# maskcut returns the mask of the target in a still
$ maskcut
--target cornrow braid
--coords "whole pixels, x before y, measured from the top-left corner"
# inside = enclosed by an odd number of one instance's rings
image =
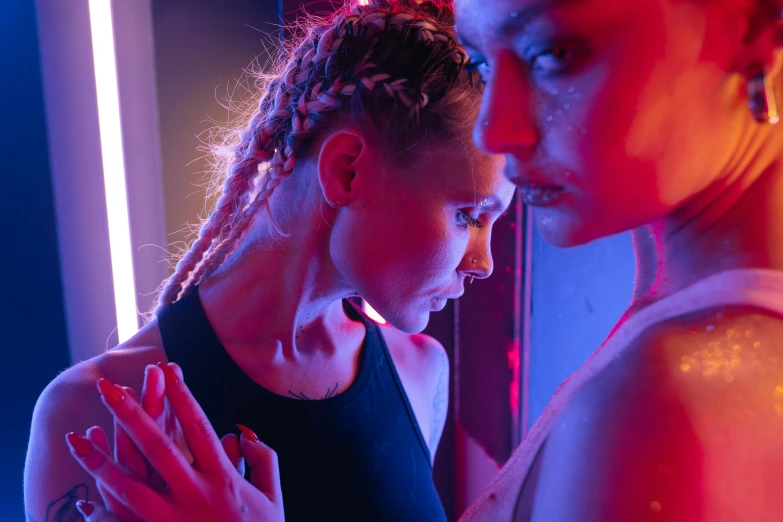
[[[415,139],[415,135],[435,130],[439,121],[445,133],[453,124],[445,121],[450,91],[459,82],[463,92],[456,100],[464,98],[464,92],[479,94],[480,84],[464,67],[468,59],[453,34],[453,11],[440,2],[382,1],[366,6],[347,7],[335,15],[331,24],[315,25],[292,51],[281,72],[267,84],[257,110],[236,146],[215,209],[203,223],[190,249],[181,259],[160,293],[155,313],[181,297],[183,293],[210,276],[238,246],[253,220],[283,180],[291,175],[305,144],[322,129],[330,114],[343,112],[352,117],[365,115],[378,127],[421,127],[418,131],[394,133],[398,140]],[[424,111],[434,102],[439,103],[439,110]],[[423,113],[428,113],[428,121],[422,121]]]

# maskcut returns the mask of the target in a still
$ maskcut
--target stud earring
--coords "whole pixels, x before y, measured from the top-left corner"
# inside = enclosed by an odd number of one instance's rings
[[[751,77],[748,81],[748,86],[749,106],[755,119],[760,123],[777,124],[780,119],[778,111],[776,96],[772,85],[767,75],[762,72]]]

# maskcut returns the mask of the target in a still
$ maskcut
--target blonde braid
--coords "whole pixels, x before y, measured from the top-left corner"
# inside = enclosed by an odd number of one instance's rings
[[[363,92],[379,92],[409,108],[414,119],[429,102],[429,96],[422,90],[414,93],[406,78],[393,79],[369,60],[381,35],[388,31],[415,31],[419,40],[428,44],[446,44],[453,52],[453,58],[460,66],[468,60],[452,35],[439,31],[432,23],[408,13],[399,13],[387,8],[365,13],[343,15],[331,29],[315,28],[304,42],[296,48],[281,74],[270,82],[255,114],[236,149],[235,157],[223,186],[223,193],[210,217],[202,224],[198,237],[176,268],[159,297],[157,312],[164,306],[177,300],[190,288],[208,278],[237,247],[256,215],[282,181],[293,172],[301,144],[315,133],[318,122],[326,115],[344,107],[345,100]],[[372,37],[361,59],[352,65],[353,74],[339,75],[335,63],[346,37]],[[254,199],[250,201],[251,188],[259,175],[266,176]],[[263,173],[259,167],[267,161],[268,165]]]
[[[177,300],[185,289],[185,285],[194,269],[204,257],[210,247],[223,242],[223,236],[231,227],[232,221],[246,203],[248,190],[256,173],[259,163],[271,156],[272,141],[269,132],[257,125],[257,121],[251,121],[250,131],[243,132],[241,144],[236,148],[239,160],[232,164],[223,186],[222,195],[218,201],[215,209],[200,228],[198,237],[188,252],[177,264],[174,273],[169,279],[159,296],[156,313],[164,306]],[[254,129],[259,129],[261,133],[255,134]],[[259,117],[265,112],[258,112]],[[260,105],[265,105],[265,99]]]

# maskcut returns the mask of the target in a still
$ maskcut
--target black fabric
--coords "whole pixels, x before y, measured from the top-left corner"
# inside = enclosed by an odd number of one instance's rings
[[[208,321],[196,291],[191,291],[179,301],[161,311],[158,318],[165,350],[169,359],[182,367],[187,384],[206,413],[219,436],[238,431],[236,423],[247,425],[278,454],[287,522],[346,522],[357,521],[380,522],[445,522],[446,517],[433,483],[429,450],[422,436],[379,327],[347,300],[343,304],[349,316],[365,324],[367,332],[362,350],[360,369],[353,385],[342,394],[324,400],[308,401],[280,396],[255,383],[238,367],[225,350]]]

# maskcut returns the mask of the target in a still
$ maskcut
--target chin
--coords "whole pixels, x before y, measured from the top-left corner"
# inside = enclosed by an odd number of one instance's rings
[[[581,246],[590,242],[601,236],[587,234],[582,231],[555,229],[548,228],[539,226],[538,229],[541,236],[548,244],[560,248],[569,248]]]
[[[416,334],[420,333],[425,329],[429,322],[430,312],[419,312],[411,310],[406,310],[405,313],[398,313],[385,315],[381,313],[382,317],[392,326],[401,331],[408,334]]]
[[[569,214],[539,214],[534,211],[536,226],[541,236],[547,243],[559,248],[569,248],[581,246],[601,238],[609,236],[623,231],[621,230],[609,230],[603,227],[592,225],[576,216]]]

